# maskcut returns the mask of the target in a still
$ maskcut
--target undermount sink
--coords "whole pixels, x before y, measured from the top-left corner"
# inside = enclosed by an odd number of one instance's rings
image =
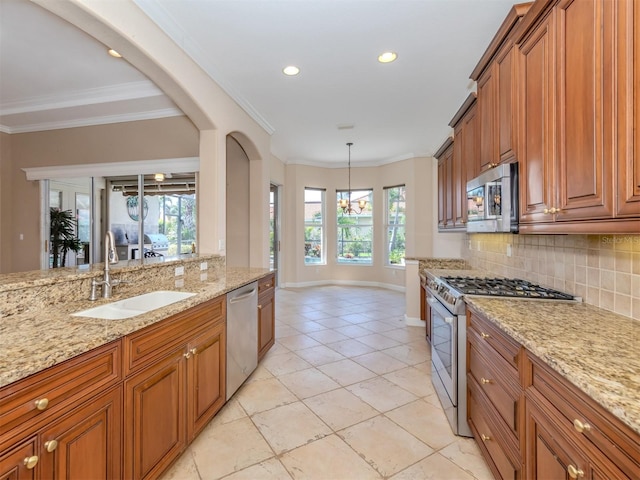
[[[153,292],[110,303],[71,314],[73,316],[78,316],[105,319],[123,319],[133,317],[177,302],[195,295],[195,293],[170,291],[157,291]]]

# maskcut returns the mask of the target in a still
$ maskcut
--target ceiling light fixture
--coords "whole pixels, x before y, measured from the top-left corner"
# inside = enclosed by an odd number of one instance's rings
[[[110,48],[109,50],[108,48],[108,54],[112,56],[113,57],[118,58],[122,58],[122,55],[118,52],[115,50]]]
[[[154,176],[155,181],[157,182],[161,182],[165,180],[165,174],[163,173],[156,173]]]
[[[351,175],[351,146],[354,144],[351,142],[346,143],[349,149],[348,160],[348,191],[347,198],[341,198],[338,205],[344,211],[342,212],[349,215],[354,214],[361,214],[365,207],[367,203],[365,199],[358,200],[358,210],[352,207],[351,200],[351,185],[350,181]]]
[[[300,70],[298,67],[292,65],[286,67],[282,70],[285,75],[290,76],[294,76],[299,74]]]
[[[378,61],[381,63],[389,63],[395,61],[397,58],[397,54],[394,52],[389,51],[383,53],[378,56]]]

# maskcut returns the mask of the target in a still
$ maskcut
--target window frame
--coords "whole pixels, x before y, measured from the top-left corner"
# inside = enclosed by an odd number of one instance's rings
[[[326,188],[310,187],[304,187],[303,198],[304,210],[303,208],[304,240],[304,258],[303,262],[304,266],[311,266],[326,265],[327,263],[326,249],[327,241],[326,216]],[[309,221],[306,214],[307,200],[306,195],[308,191],[320,192],[320,209],[321,219],[320,223],[313,221]],[[312,257],[306,254],[313,250],[316,248],[311,246],[307,249],[307,228],[320,228],[320,252],[319,261],[307,261],[307,259]]]
[[[385,206],[384,220],[385,224],[384,232],[385,246],[385,266],[393,268],[397,268],[404,269],[406,264],[406,202],[406,185],[403,184],[383,187],[384,200]],[[392,263],[391,258],[391,245],[389,239],[389,233],[392,228],[397,228],[400,227],[404,233],[405,241],[405,245],[404,254],[401,260],[401,263]],[[404,209],[403,222],[394,222],[391,217],[390,198],[390,190],[402,188],[404,189]]]
[[[369,267],[374,265],[375,243],[375,225],[373,204],[374,192],[374,188],[360,188],[351,190],[351,198],[353,207],[358,205],[357,199],[354,200],[354,194],[367,192],[367,215],[357,214],[353,215],[358,219],[358,224],[350,225],[341,224],[340,219],[347,215],[343,214],[339,206],[340,194],[348,194],[350,190],[344,189],[336,189],[336,222],[336,232],[335,243],[336,247],[335,260],[338,265],[362,266]],[[341,249],[339,237],[342,228],[359,228],[364,227],[370,228],[372,238],[368,240],[371,246],[369,261],[347,260],[340,256]],[[370,218],[370,223],[361,223],[361,218]]]

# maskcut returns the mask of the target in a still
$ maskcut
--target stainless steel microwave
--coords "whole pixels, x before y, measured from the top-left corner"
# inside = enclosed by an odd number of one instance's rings
[[[513,163],[499,165],[485,172],[467,183],[467,232],[518,232],[518,163]]]

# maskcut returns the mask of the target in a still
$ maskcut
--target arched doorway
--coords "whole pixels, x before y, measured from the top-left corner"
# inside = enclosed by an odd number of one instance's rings
[[[251,198],[250,189],[250,160],[246,152],[237,140],[228,134],[226,140],[226,265],[232,267],[250,267],[250,236],[251,230],[250,213],[251,207],[250,202]]]

